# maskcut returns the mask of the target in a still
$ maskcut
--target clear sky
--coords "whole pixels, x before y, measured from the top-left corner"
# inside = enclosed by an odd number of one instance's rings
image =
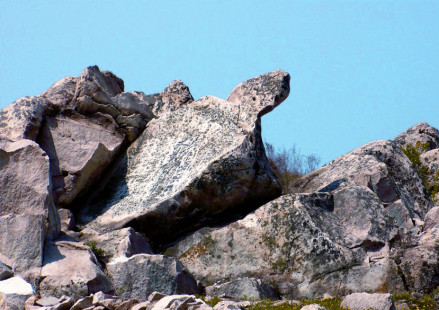
[[[93,65],[113,72],[124,80],[126,91],[136,90],[153,93],[163,90],[172,80],[181,79],[188,85],[195,99],[209,94],[225,99],[235,85],[254,76],[280,68],[291,73],[291,92],[289,98],[273,112],[263,118],[263,138],[277,147],[290,147],[294,144],[305,154],[316,153],[322,160],[322,164],[370,141],[380,139],[390,139],[420,121],[426,121],[434,127],[439,128],[439,1],[385,1],[381,0],[373,1],[242,1],[238,0],[204,1],[139,1],[42,0],[36,1],[0,0],[0,109],[21,96],[38,95],[64,76],[78,76],[85,67]]]

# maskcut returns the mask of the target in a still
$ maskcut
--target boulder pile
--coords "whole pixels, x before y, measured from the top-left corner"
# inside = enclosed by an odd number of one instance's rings
[[[290,184],[289,194],[281,195],[282,187],[267,158],[261,136],[261,118],[285,100],[290,90],[288,73],[278,70],[251,79],[236,86],[226,100],[210,96],[194,100],[187,86],[176,80],[160,93],[149,95],[139,92],[124,92],[124,82],[112,73],[94,66],[86,68],[79,77],[65,77],[39,96],[21,98],[0,111],[0,309],[111,309],[213,309],[205,300],[222,297],[214,309],[240,309],[253,306],[257,300],[270,299],[299,304],[298,299],[321,298],[325,296],[347,296],[341,305],[353,309],[394,309],[391,293],[430,293],[439,286],[439,131],[425,123],[419,123],[391,141],[374,141],[347,154]],[[302,303],[303,309],[322,309],[322,305]]]

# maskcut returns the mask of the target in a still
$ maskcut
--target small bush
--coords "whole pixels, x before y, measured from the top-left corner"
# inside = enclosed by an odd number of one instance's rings
[[[207,304],[213,308],[216,305],[220,302],[222,301],[222,299],[218,297],[213,297],[209,300],[204,300],[206,303]]]
[[[422,144],[419,140],[415,145],[408,145],[404,148],[400,148],[403,152],[411,162],[413,165],[427,191],[427,194],[434,200],[435,196],[439,191],[439,173],[437,173],[433,176],[433,180],[430,184],[429,177],[430,172],[428,167],[424,166],[421,161],[420,157],[423,151],[429,147],[429,144],[427,143]]]
[[[102,248],[97,247],[97,242],[93,240],[89,240],[85,242],[85,245],[89,246],[91,250],[99,262],[100,263],[104,265],[105,265],[106,257],[105,249],[104,251]]]
[[[289,187],[291,183],[306,174],[316,169],[320,163],[320,159],[315,154],[307,155],[302,155],[298,149],[294,146],[288,150],[284,149],[280,150],[276,150],[272,144],[268,143],[265,144],[266,154],[269,162],[272,169],[278,178],[283,190],[283,194],[289,193]]]

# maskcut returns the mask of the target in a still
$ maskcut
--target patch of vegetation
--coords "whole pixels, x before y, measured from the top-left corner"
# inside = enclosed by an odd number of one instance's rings
[[[341,301],[342,303],[342,298],[336,297],[332,298],[317,299],[311,300],[301,300],[305,305],[316,304],[318,304],[324,307],[329,310],[347,310],[345,309],[340,307]]]
[[[272,144],[266,143],[265,147],[268,160],[272,169],[276,175],[282,187],[283,194],[290,193],[290,184],[304,175],[315,170],[320,165],[320,159],[315,154],[307,155],[302,155],[298,149],[294,146],[288,150],[284,149],[280,150],[276,150]]]
[[[401,148],[403,152],[411,162],[415,168],[423,184],[427,190],[429,196],[434,200],[436,194],[439,193],[439,171],[435,173],[432,184],[429,179],[430,172],[428,168],[422,164],[420,157],[423,151],[424,151],[429,147],[429,143],[422,143],[418,140],[415,145],[408,145],[404,148]]]
[[[302,305],[291,305],[287,302],[275,305],[273,300],[270,300],[266,299],[268,300],[263,300],[260,302],[253,304],[245,309],[248,310],[266,310],[270,309],[275,310],[300,310],[302,307]]]
[[[179,256],[179,259],[187,258],[188,259],[194,259],[206,253],[208,249],[214,248],[216,244],[216,243],[215,239],[214,241],[211,236],[206,236],[203,240],[199,242],[195,245]]]
[[[222,299],[218,297],[212,297],[212,298],[208,300],[204,300],[206,303],[207,304],[213,308],[216,305],[220,302],[222,301]]]
[[[395,302],[403,302],[407,304],[409,310],[425,310],[438,309],[439,307],[439,306],[433,297],[432,297],[438,289],[437,289],[430,295],[425,294],[419,297],[411,294],[409,292],[397,293],[392,295],[393,298]]]
[[[105,250],[101,249],[103,248],[98,247],[97,242],[93,240],[87,240],[85,243],[85,245],[89,246],[91,250],[97,259],[99,263],[105,265],[106,260],[107,256]]]
[[[297,310],[301,309],[305,305],[318,304],[324,307],[328,310],[347,310],[339,306],[342,300],[341,298],[327,298],[325,299],[299,300],[303,304],[290,304],[286,302],[274,305],[275,301],[271,300],[264,300],[258,303],[252,305],[245,310],[269,310],[267,309],[274,310]]]
[[[122,296],[125,292],[125,288],[122,284],[122,286],[116,289],[115,292],[116,296]]]

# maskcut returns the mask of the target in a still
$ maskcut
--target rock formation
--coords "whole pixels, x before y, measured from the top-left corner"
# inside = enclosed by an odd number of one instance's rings
[[[238,86],[229,97],[231,102],[208,96],[174,110],[163,111],[159,117],[150,121],[144,132],[128,149],[125,156],[118,162],[112,176],[105,179],[100,191],[90,197],[79,214],[80,223],[104,232],[126,226],[131,226],[144,232],[155,244],[169,242],[184,234],[215,221],[225,212],[229,213],[243,214],[280,195],[280,186],[270,168],[264,153],[260,130],[260,117],[282,102],[289,93],[289,75],[282,71],[276,71],[250,80]]]
[[[387,309],[394,307],[392,298],[387,294],[373,296],[364,293],[393,293],[398,292],[429,293],[439,285],[439,131],[425,123],[419,123],[391,141],[375,141],[357,149],[304,176],[291,185],[289,194],[281,196],[281,186],[267,159],[261,137],[261,117],[279,105],[289,94],[289,75],[281,69],[261,75],[237,85],[226,100],[210,96],[194,100],[187,86],[180,81],[174,81],[160,93],[124,92],[124,82],[114,74],[94,66],[85,69],[80,77],[65,77],[39,96],[20,98],[0,112],[0,309],[111,309],[213,309],[191,293],[224,298],[214,309],[241,309],[256,303],[235,301],[241,299],[290,299],[348,295],[342,303],[348,307],[375,307],[371,300]],[[321,305],[291,301],[305,309],[322,309]]]

